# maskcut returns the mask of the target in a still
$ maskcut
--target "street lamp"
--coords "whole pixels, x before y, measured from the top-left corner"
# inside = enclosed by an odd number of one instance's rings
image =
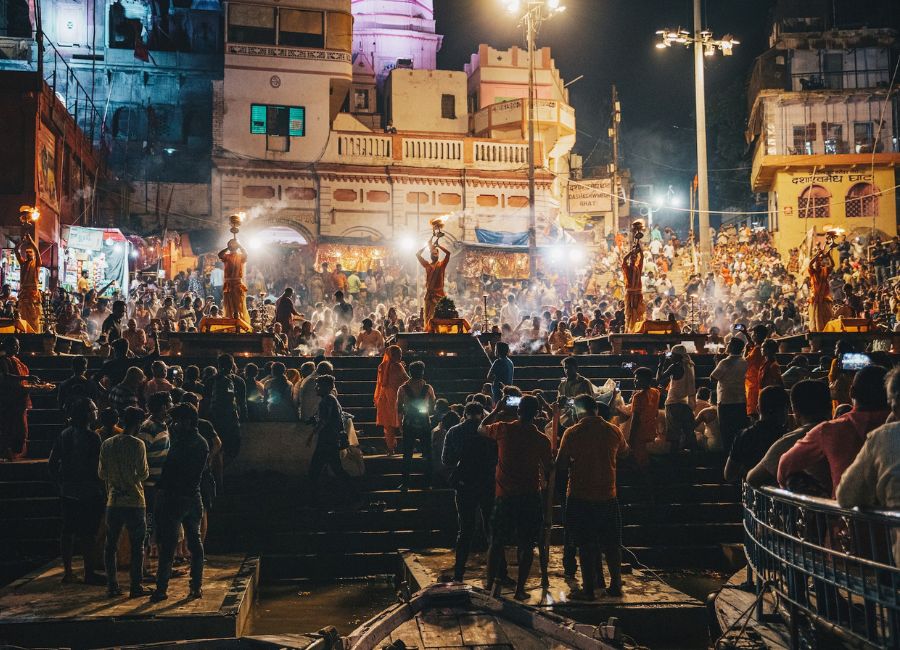
[[[733,47],[740,43],[727,33],[722,39],[715,39],[711,31],[702,27],[701,0],[693,0],[693,14],[694,30],[693,34],[682,28],[674,29],[666,28],[656,32],[660,39],[655,46],[659,49],[667,49],[673,45],[694,46],[695,87],[698,185],[698,210],[701,252],[708,254],[711,249],[711,240],[709,230],[709,194],[707,156],[705,98],[703,56],[713,56],[718,49],[725,56],[733,55]]]
[[[537,227],[536,204],[535,171],[534,97],[535,93],[535,74],[534,55],[536,34],[542,23],[556,15],[565,11],[565,6],[561,4],[561,0],[503,0],[508,12],[520,15],[519,26],[525,28],[529,65],[528,90],[528,146],[529,216],[529,255],[531,272],[535,273],[537,258]]]

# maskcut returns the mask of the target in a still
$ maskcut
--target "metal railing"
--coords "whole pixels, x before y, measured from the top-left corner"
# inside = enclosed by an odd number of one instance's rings
[[[43,80],[49,87],[51,91],[60,101],[92,144],[97,145],[105,132],[103,125],[104,117],[90,93],[79,80],[76,70],[67,62],[66,57],[46,35],[35,32],[31,37],[0,38],[0,49],[3,55],[0,59],[0,70],[31,72],[41,71]],[[82,75],[89,75],[91,71],[82,70]]]
[[[74,69],[66,61],[65,57],[43,33],[43,58],[42,63],[43,79],[64,105],[79,127],[94,146],[106,132],[103,128],[104,117],[94,102],[91,93],[86,90],[79,80]]]
[[[835,71],[828,71],[820,68],[802,72],[796,72],[791,74],[793,91],[869,89],[879,87],[887,88],[890,81],[890,70],[886,68],[854,69]]]
[[[853,641],[875,648],[900,648],[900,512],[847,510],[839,507],[834,501],[806,496],[772,488],[757,489],[744,485],[745,552],[756,579],[757,593],[766,586],[776,593],[790,624],[792,647],[800,647],[800,622],[803,617]]]

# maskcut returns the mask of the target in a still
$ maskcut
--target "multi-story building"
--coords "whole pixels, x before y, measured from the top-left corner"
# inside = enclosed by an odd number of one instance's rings
[[[390,34],[413,49],[391,52],[403,64],[388,71],[382,85],[376,82],[384,66],[370,61],[371,52],[355,49],[357,37],[348,38],[352,17],[350,0],[230,0],[227,4],[224,79],[215,83],[213,211],[222,215],[242,211],[249,215],[248,231],[291,229],[322,253],[329,245],[384,246],[386,242],[424,241],[431,230],[430,219],[449,216],[445,231],[458,244],[526,242],[529,225],[528,146],[523,127],[523,97],[527,96],[527,57],[517,48],[503,52],[481,47],[502,62],[490,66],[510,70],[504,97],[492,95],[477,57],[465,72],[415,68],[417,38],[402,39],[396,28]],[[537,199],[540,244],[554,242],[560,184],[556,176],[567,172],[566,156],[574,143],[574,114],[548,50],[540,50],[542,74],[554,89],[539,104]],[[485,98],[470,111],[468,97],[474,93]],[[384,3],[394,17],[401,2]],[[404,26],[413,35],[421,34],[418,24]],[[351,8],[368,7],[377,3],[358,2]]]
[[[40,26],[34,0],[14,0],[2,5],[6,10],[6,28],[0,19],[0,69],[36,69],[42,51],[46,79],[66,100],[68,110],[99,146],[102,141],[115,182],[98,185],[100,221],[147,232],[175,220],[194,228],[210,225],[210,200],[212,80],[222,77],[221,9],[218,0],[174,0],[170,3],[149,3],[142,0],[102,0],[93,3],[74,0],[45,0],[41,3]],[[67,74],[53,75],[50,66],[58,58],[65,62]],[[76,83],[87,93],[76,102],[68,89]],[[36,41],[39,28],[42,33],[43,49]],[[92,104],[97,110],[86,110]]]
[[[781,252],[800,246],[811,235],[822,235],[824,225],[841,228],[852,235],[891,237],[897,233],[897,166],[900,162],[900,108],[897,85],[890,86],[898,58],[896,30],[872,26],[874,17],[861,24],[852,12],[834,12],[831,2],[779,2],[770,38],[770,49],[757,60],[750,81],[748,135],[755,143],[751,180],[752,190],[768,194],[769,223]]]

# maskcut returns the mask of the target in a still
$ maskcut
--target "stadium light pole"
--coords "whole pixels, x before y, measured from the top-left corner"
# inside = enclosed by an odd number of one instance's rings
[[[662,38],[655,46],[660,49],[666,49],[675,44],[694,47],[695,96],[697,165],[698,187],[698,222],[701,254],[700,259],[701,266],[705,266],[705,262],[711,249],[711,239],[709,231],[709,196],[704,68],[704,56],[713,56],[718,49],[725,56],[733,55],[733,46],[740,44],[728,33],[721,39],[714,39],[712,32],[702,27],[701,0],[693,0],[693,17],[694,29],[693,34],[681,28],[676,29],[666,28],[655,32]]]
[[[534,59],[536,34],[543,22],[560,13],[564,12],[566,8],[561,4],[561,0],[502,0],[509,12],[520,16],[519,25],[525,29],[529,66],[527,108],[528,120],[528,172],[529,194],[529,227],[528,236],[530,271],[533,275],[536,269],[537,257],[537,228],[535,175],[536,171],[534,119],[535,113],[535,68]]]

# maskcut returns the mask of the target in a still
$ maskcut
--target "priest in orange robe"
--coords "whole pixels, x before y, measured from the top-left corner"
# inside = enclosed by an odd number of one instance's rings
[[[819,251],[811,260],[808,267],[810,279],[810,293],[808,315],[808,326],[810,331],[815,332],[824,331],[827,324],[832,319],[832,298],[828,279],[834,264],[829,251]]]
[[[643,266],[643,252],[638,241],[630,252],[623,258],[622,267],[626,285],[625,308],[625,332],[630,333],[639,332],[645,315],[645,305],[643,300],[642,283],[641,277]]]
[[[431,321],[433,320],[437,305],[446,295],[444,290],[445,274],[451,253],[439,244],[439,238],[432,238],[427,246],[422,248],[417,254],[417,258],[421,266],[425,269],[426,277],[426,287],[424,313],[424,328],[426,332],[432,331]],[[431,251],[430,262],[425,260],[423,253],[429,247]],[[446,255],[440,261],[440,251]]]
[[[42,295],[39,288],[40,252],[38,246],[30,235],[24,234],[15,250],[20,269],[20,285],[17,302],[20,318],[26,323],[30,333],[42,333]]]
[[[247,287],[243,284],[244,270],[247,259],[246,253],[235,237],[228,242],[227,248],[222,250],[218,256],[224,266],[223,305],[223,317],[240,321],[250,327],[250,317],[246,303]]]

